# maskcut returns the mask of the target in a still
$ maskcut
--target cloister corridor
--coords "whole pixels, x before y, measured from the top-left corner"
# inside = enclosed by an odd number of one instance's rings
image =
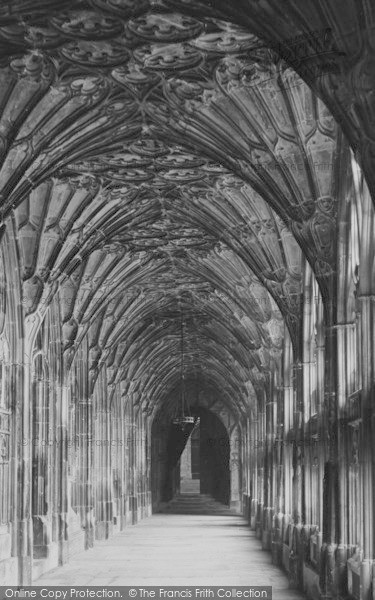
[[[0,589],[49,582],[81,585],[126,582],[142,585],[159,581],[274,585],[274,599],[375,600],[375,0],[0,0]]]

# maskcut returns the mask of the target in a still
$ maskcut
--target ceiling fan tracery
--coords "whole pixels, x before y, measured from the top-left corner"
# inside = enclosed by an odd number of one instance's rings
[[[151,373],[173,369],[176,303],[187,293],[193,315],[187,337],[188,350],[199,359],[187,363],[193,371],[203,359],[211,376],[225,379],[223,372],[233,360],[232,387],[238,391],[250,378],[255,382],[280,347],[284,319],[294,344],[298,344],[300,316],[301,272],[304,258],[312,264],[324,295],[329,296],[334,280],[339,158],[348,151],[330,112],[303,81],[251,31],[237,24],[242,8],[229,20],[219,2],[207,13],[198,2],[134,2],[130,0],[94,0],[87,2],[43,2],[44,12],[29,14],[26,3],[0,8],[0,44],[11,54],[1,70],[0,181],[3,220],[15,215],[23,273],[26,314],[43,313],[54,295],[60,293],[66,350],[72,351],[90,330],[100,332],[92,345],[93,373],[116,346],[116,377],[121,378],[126,364],[142,360]],[[144,387],[145,398],[163,385],[150,376],[154,383]],[[168,326],[160,326],[159,312],[173,315]],[[142,354],[145,344],[150,350],[150,357]]]

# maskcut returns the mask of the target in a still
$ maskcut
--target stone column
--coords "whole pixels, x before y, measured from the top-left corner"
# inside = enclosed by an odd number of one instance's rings
[[[352,555],[354,548],[349,545],[348,533],[349,525],[347,517],[348,511],[356,511],[356,506],[347,501],[349,490],[348,481],[350,465],[348,459],[351,449],[349,442],[348,429],[353,430],[352,426],[344,425],[342,416],[348,414],[348,402],[349,398],[347,372],[350,365],[355,369],[355,363],[350,355],[352,351],[353,340],[356,324],[352,323],[340,323],[335,326],[337,333],[337,408],[339,421],[337,445],[338,451],[338,477],[340,484],[340,493],[337,547],[336,556],[337,588],[341,596],[347,595],[347,561]],[[356,514],[355,518],[360,520],[360,515]]]
[[[96,539],[104,539],[108,538],[112,531],[113,520],[111,494],[111,472],[110,468],[111,462],[111,434],[110,430],[111,424],[111,414],[104,405],[96,409],[96,433],[94,443],[95,466],[94,467],[96,496],[95,509],[96,516],[95,523],[95,535]]]
[[[303,462],[304,458],[303,453],[304,436],[303,427],[303,365],[298,359],[293,366],[294,409],[293,414],[293,428],[294,432],[293,441],[293,513],[293,520],[295,525],[301,524],[304,516],[303,497],[302,491],[303,487]]]
[[[68,513],[69,509],[68,488],[68,449],[69,427],[69,395],[68,386],[64,385],[58,391],[56,413],[58,416],[58,423],[56,423],[56,434],[57,446],[55,466],[56,472],[56,492],[55,519],[57,524],[59,547],[59,564],[63,564],[68,561]],[[72,437],[74,432],[71,432]]]
[[[33,420],[32,451],[32,476],[33,480],[32,491],[33,528],[34,532],[33,545],[33,554],[35,559],[48,559],[48,548],[51,542],[51,524],[50,487],[51,483],[49,478],[50,472],[49,419],[49,402],[48,387],[40,354],[35,360],[39,362],[39,368],[32,383],[32,416]]]
[[[77,405],[78,466],[77,471],[78,504],[82,527],[85,533],[85,548],[87,549],[93,546],[94,540],[94,526],[95,528],[93,493],[92,478],[93,463],[92,458],[93,420],[93,406],[92,399],[89,395],[88,368],[88,354],[87,349],[82,349],[79,358],[77,358],[77,379],[78,387],[76,390],[76,397],[72,399]]]
[[[18,574],[13,572],[14,565],[12,560],[12,577],[21,585],[30,585],[32,577],[32,544],[33,534],[31,508],[31,436],[30,367],[31,357],[31,350],[25,351],[24,310],[21,301],[22,293],[18,259],[17,243],[12,221],[10,219],[3,240],[4,264],[7,273],[12,274],[7,283],[6,327],[9,344],[8,393],[9,393],[8,404],[13,415],[12,424],[11,459],[12,483],[11,496],[12,548],[11,553],[18,563]]]
[[[288,436],[292,446],[292,464],[293,468],[292,483],[292,525],[290,529],[289,551],[289,585],[293,588],[301,588],[303,581],[303,553],[301,537],[305,508],[303,503],[304,497],[303,491],[304,487],[304,448],[303,405],[303,366],[299,356],[296,355],[292,366],[293,376],[293,434]]]
[[[325,334],[325,369],[324,380],[325,384],[324,401],[324,420],[326,427],[324,434],[328,442],[328,456],[324,467],[323,494],[324,511],[323,516],[323,541],[321,553],[320,576],[320,587],[324,598],[330,598],[337,594],[339,573],[338,566],[341,561],[337,554],[337,549],[339,534],[339,490],[338,467],[338,427],[337,394],[337,327],[333,322],[334,310],[326,307],[326,318],[327,324]]]
[[[258,442],[257,451],[257,457],[258,461],[257,468],[257,486],[258,492],[256,522],[256,531],[257,537],[262,538],[262,529],[263,525],[262,518],[264,503],[264,464],[266,448],[265,441],[265,413],[262,405],[259,409],[257,425],[257,438]]]
[[[375,386],[374,381],[374,345],[375,295],[365,294],[359,296],[361,308],[362,369],[362,394],[361,398],[362,438],[360,448],[360,468],[363,506],[362,533],[362,545],[363,555],[361,563],[361,600],[370,600],[372,583],[375,582],[375,551],[374,528],[374,488],[375,476],[374,472],[375,458],[374,430],[375,426],[374,393]]]
[[[284,386],[277,385],[276,389],[277,399],[277,405],[275,427],[275,440],[274,461],[275,483],[275,504],[272,528],[273,529],[272,540],[272,553],[273,563],[282,566],[283,540],[285,509],[284,507],[286,491],[284,483],[284,470],[285,466],[284,459],[284,394]],[[279,385],[280,380],[276,381]]]
[[[5,363],[5,357],[3,352],[1,352],[0,377],[0,479],[2,486],[0,500],[0,579],[1,585],[6,583],[17,584],[16,559],[11,558],[12,542],[11,528],[13,528],[16,522],[13,518],[13,513],[12,505],[16,503],[13,496],[12,481],[16,475],[14,471],[14,452],[16,452],[14,434],[14,420],[10,406],[9,379],[9,356]],[[0,343],[4,344],[2,339]]]
[[[137,445],[138,441],[137,430],[137,425],[135,421],[133,399],[132,396],[127,400],[130,402],[129,411],[128,434],[127,432],[128,446],[128,461],[129,483],[128,498],[131,523],[135,524],[137,521],[138,506],[137,487]]]
[[[265,416],[265,421],[266,433],[265,437],[266,447],[265,445],[264,481],[265,485],[264,490],[263,523],[262,546],[263,549],[271,550],[272,521],[274,509],[274,469],[273,452],[275,433],[276,409],[277,407],[274,395],[272,376],[271,373],[267,383],[269,388],[266,393]]]
[[[251,493],[250,522],[251,529],[256,529],[258,499],[258,473],[257,475],[258,463],[258,424],[257,415],[254,415],[250,423],[250,438],[249,442],[250,446],[250,466],[251,488]]]
[[[145,476],[146,484],[147,503],[146,508],[146,516],[151,516],[152,512],[152,503],[151,480],[151,420],[148,414],[145,419],[146,441],[146,478]]]
[[[230,507],[239,512],[241,511],[241,500],[240,496],[241,488],[241,458],[239,445],[240,435],[238,425],[231,431],[230,438],[230,488],[231,492],[230,497]]]
[[[12,396],[12,403],[16,408],[16,438],[18,442],[17,467],[15,473],[13,497],[14,519],[15,526],[13,530],[14,540],[13,545],[15,553],[18,557],[18,577],[20,585],[30,585],[32,580],[33,531],[31,509],[31,454],[32,450],[31,443],[32,438],[29,390],[29,376],[30,365],[16,364],[10,366],[10,384]],[[17,392],[20,388],[24,390],[24,395],[20,398]]]

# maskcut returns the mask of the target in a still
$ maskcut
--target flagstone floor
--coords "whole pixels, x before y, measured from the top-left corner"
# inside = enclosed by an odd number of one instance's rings
[[[260,586],[271,585],[273,589],[273,600],[301,600],[305,597],[298,591],[289,589],[287,577],[281,569],[271,563],[270,553],[262,550],[260,543],[241,516],[232,514],[228,510],[228,514],[155,514],[105,541],[97,543],[95,547],[72,558],[71,562],[44,575],[35,581],[33,585],[84,585],[113,586],[128,585],[137,587],[148,586]]]

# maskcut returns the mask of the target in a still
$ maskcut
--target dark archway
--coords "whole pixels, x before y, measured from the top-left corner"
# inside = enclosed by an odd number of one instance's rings
[[[218,417],[213,413],[205,408],[195,407],[193,412],[194,416],[200,419],[200,439],[199,454],[200,482],[200,493],[210,495],[217,500],[225,504],[229,504],[230,498],[230,471],[229,466],[230,446],[229,437],[225,427]],[[170,501],[180,490],[180,460],[193,426],[183,431],[170,422],[155,419],[152,428],[152,458],[151,462],[152,500],[153,509],[157,510],[162,504]]]
[[[192,427],[182,430],[169,421],[162,421],[156,418],[152,425],[151,479],[152,501],[153,510],[157,510],[160,505],[171,500],[179,492],[180,478],[180,458],[192,429]]]

